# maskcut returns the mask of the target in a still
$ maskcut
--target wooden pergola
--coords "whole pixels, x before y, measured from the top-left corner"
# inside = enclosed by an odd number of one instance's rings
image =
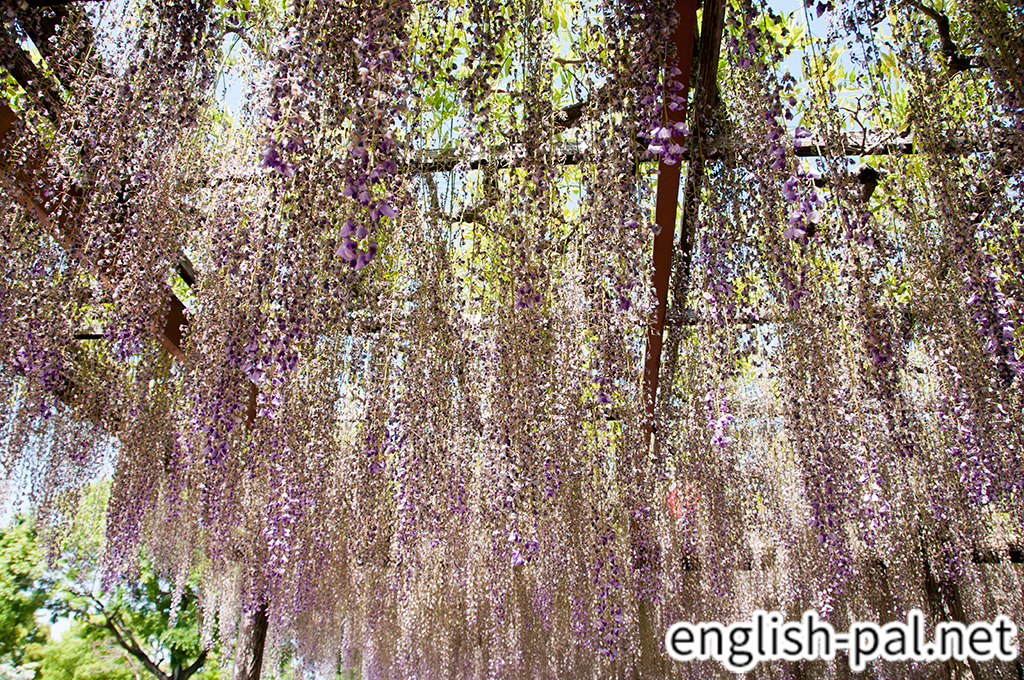
[[[665,333],[685,322],[685,308],[701,191],[704,187],[706,163],[735,152],[730,140],[713,138],[709,133],[709,119],[719,101],[718,72],[726,4],[724,0],[705,0],[698,34],[697,21],[700,0],[676,0],[675,9],[679,17],[672,38],[672,58],[665,69],[679,69],[675,78],[685,99],[693,83],[690,111],[664,109],[666,121],[690,123],[691,137],[669,140],[689,147],[685,174],[681,163],[659,162],[655,206],[656,233],[651,256],[652,283],[657,304],[648,326],[643,377],[646,417],[643,430],[656,460],[660,454],[657,424],[659,397],[669,391],[679,349],[679,334]],[[56,187],[46,171],[48,153],[41,141],[32,138],[8,103],[0,100],[0,169],[14,200],[71,254],[83,248],[75,224],[86,202],[85,192],[74,186]],[[48,119],[59,123],[62,106],[60,85],[40,70],[4,28],[0,32],[0,49],[5,55],[4,67],[25,90],[38,93],[37,104]],[[896,132],[848,134],[843,149],[830,149],[816,137],[793,144],[797,156],[902,154],[914,152],[912,138]],[[245,614],[240,630],[233,680],[259,679],[268,622],[266,605]],[[189,324],[184,303],[168,287],[157,339],[165,350],[179,361],[185,358],[182,342]],[[459,159],[443,151],[424,151],[407,160],[405,171],[412,173],[453,171]],[[26,23],[26,29],[36,45],[44,45],[56,30],[65,0],[29,3],[29,8],[56,7],[58,18],[51,22]],[[510,167],[515,164],[505,149],[470,160],[467,167]],[[193,285],[197,275],[188,259],[182,254],[177,270],[186,285]],[[558,156],[563,164],[583,163],[583,154],[567,144]],[[118,280],[117,271],[100,269],[90,272],[108,289]],[[257,388],[251,384],[246,424],[252,424],[256,411]],[[98,339],[99,333],[82,331],[78,339]],[[947,605],[954,615],[958,606],[954,594]],[[653,160],[644,152],[638,156],[638,162]],[[645,635],[643,639],[653,645],[657,636]],[[656,649],[644,649],[644,654],[658,653]]]

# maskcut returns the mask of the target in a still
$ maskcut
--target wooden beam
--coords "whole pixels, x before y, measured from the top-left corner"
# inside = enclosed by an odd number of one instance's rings
[[[43,166],[43,161],[48,153],[37,144],[26,156],[26,161],[15,168],[4,162],[2,169],[14,182],[13,198],[27,210],[67,251],[74,252],[82,247],[74,219],[84,206],[84,198],[81,191],[75,187],[57,194],[61,199],[54,205],[50,205],[41,193],[42,188],[52,186]],[[184,330],[187,326],[184,305],[172,292],[168,290],[168,313],[158,337],[161,344],[174,356],[179,359],[184,358],[181,346]],[[4,102],[0,102],[0,151],[10,148],[8,136],[21,120]],[[111,279],[117,275],[108,269],[97,269],[92,272],[106,287],[111,287]]]
[[[179,360],[184,360],[185,357],[181,349],[184,333],[188,323],[183,304],[172,291],[169,296],[170,305],[163,330],[159,338],[162,345],[166,351]]]
[[[10,26],[5,22],[0,27],[0,63],[26,92],[30,99],[38,101],[51,121],[56,123],[60,117],[63,102],[56,83],[39,68],[17,42]]]
[[[846,132],[838,143],[816,134],[796,137],[792,131],[788,132],[794,154],[799,157],[901,155],[917,153],[912,133],[890,130]],[[455,150],[431,149],[409,153],[400,163],[400,170],[412,174],[473,170],[486,167],[505,169],[519,167],[527,157],[520,147],[499,146],[467,158]],[[981,153],[993,150],[1008,150],[1018,148],[1024,139],[1020,132],[1012,130],[1003,130],[979,139],[956,137],[948,140],[942,151],[951,155]],[[690,161],[698,157],[706,160],[718,160],[752,153],[749,148],[729,138],[713,137],[699,147],[691,144],[683,155],[684,160]],[[545,156],[553,165],[575,165],[588,162],[591,157],[586,148],[575,142],[564,142],[554,146],[553,152]],[[639,151],[637,157],[637,162],[654,162],[654,158],[647,151]],[[650,139],[641,138],[636,140],[637,149],[646,149]],[[247,177],[219,177],[216,181],[229,181],[235,179],[251,179]]]

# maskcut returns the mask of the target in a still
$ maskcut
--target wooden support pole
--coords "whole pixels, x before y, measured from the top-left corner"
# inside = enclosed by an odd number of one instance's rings
[[[655,291],[655,310],[648,329],[644,374],[644,388],[646,411],[645,431],[648,441],[653,430],[667,301],[675,238],[676,217],[680,178],[680,164],[668,164],[662,161],[659,165],[655,213],[657,229],[652,252],[652,281]],[[697,7],[697,0],[676,0],[675,9],[678,14],[678,21],[673,36],[675,48],[675,61],[666,66],[677,68],[681,72],[674,80],[682,86],[680,96],[685,100],[688,94],[691,71]],[[686,106],[674,112],[665,106],[665,117],[668,122],[686,122]],[[673,137],[676,144],[685,145],[686,139]],[[666,82],[666,92],[670,88]]]
[[[652,252],[652,282],[655,290],[656,304],[653,316],[649,321],[644,376],[646,415],[643,427],[644,445],[648,446],[653,432],[655,403],[662,346],[662,338],[675,237],[675,228],[680,178],[680,163],[668,164],[663,161],[659,163],[655,218],[657,229]],[[685,122],[696,25],[697,0],[676,0],[675,9],[678,19],[673,33],[674,55],[666,63],[665,93],[670,92],[674,83],[684,105],[673,111],[666,100],[663,106],[665,124]],[[637,679],[646,674],[658,672],[665,658],[658,642],[661,631],[656,629],[658,622],[646,598],[641,597],[638,607],[638,634],[641,644],[639,662],[632,676]],[[656,556],[650,548],[650,529],[644,520],[646,514],[638,507],[630,517],[631,537],[635,566],[641,570],[656,568]],[[686,142],[673,128],[671,141],[682,146]],[[674,69],[678,69],[678,75],[669,78]]]
[[[690,161],[683,193],[683,204],[678,245],[675,249],[672,270],[672,306],[684,310],[690,282],[690,270],[701,194],[706,176],[705,158],[702,152],[709,139],[708,128],[711,114],[720,101],[717,80],[722,35],[724,28],[725,0],[705,0],[700,36],[694,105]],[[667,358],[663,361],[665,378],[661,392],[670,393],[679,349],[679,327],[677,323],[669,329],[669,340],[665,353]],[[660,459],[659,437],[655,436],[651,447],[656,460]],[[654,394],[654,407],[657,403],[657,394]],[[660,365],[657,372],[663,372]]]

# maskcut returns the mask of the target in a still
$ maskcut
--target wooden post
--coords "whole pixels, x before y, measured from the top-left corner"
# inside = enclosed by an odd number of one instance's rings
[[[652,256],[652,281],[655,289],[656,305],[648,330],[644,375],[644,385],[646,416],[643,428],[644,446],[649,447],[654,429],[654,421],[668,292],[675,242],[676,215],[680,180],[681,160],[672,165],[661,161],[659,165],[655,218],[658,230],[654,240]],[[676,0],[675,7],[678,17],[673,36],[675,59],[666,64],[667,73],[674,67],[681,71],[673,80],[681,86],[679,94],[685,105],[674,111],[664,104],[665,121],[672,123],[685,122],[687,112],[685,104],[689,89],[696,24],[697,0]],[[660,667],[662,630],[655,630],[656,615],[645,598],[638,603],[638,632],[641,647],[639,660],[633,675],[638,679]],[[631,520],[631,532],[635,550],[645,554],[649,549],[646,528],[639,526],[640,519],[635,513]],[[651,555],[639,554],[638,564],[646,565],[655,558]],[[685,142],[673,129],[672,142]],[[670,79],[666,78],[665,93],[670,91]]]
[[[676,216],[680,179],[680,163],[670,165],[662,161],[659,165],[655,217],[658,232],[655,237],[652,254],[653,284],[655,289],[656,305],[654,314],[648,329],[644,376],[646,411],[645,433],[648,445],[653,430],[670,274],[672,267],[672,256],[675,245]],[[685,100],[688,94],[691,71],[697,7],[697,0],[676,0],[675,9],[679,16],[673,37],[675,48],[675,66],[681,73],[674,80],[682,86],[680,96]],[[666,120],[670,122],[686,122],[686,106],[676,112],[665,106]],[[673,141],[685,142],[673,134]],[[669,91],[669,82],[664,89]]]
[[[725,0],[706,0],[702,17],[695,91],[690,161],[683,193],[683,204],[680,226],[679,242],[674,254],[671,272],[672,302],[674,309],[673,320],[683,317],[689,287],[691,262],[699,209],[699,197],[703,188],[706,170],[705,146],[708,142],[708,123],[711,113],[720,101],[717,80],[721,42],[724,26]],[[667,394],[671,393],[680,340],[679,323],[672,323],[669,332],[669,338],[662,363],[667,373],[661,390]],[[655,462],[661,460],[660,440],[656,435],[651,443]]]

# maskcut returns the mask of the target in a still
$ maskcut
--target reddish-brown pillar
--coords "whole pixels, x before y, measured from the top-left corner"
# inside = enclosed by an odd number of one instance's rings
[[[644,379],[647,421],[644,429],[649,439],[652,432],[657,396],[669,283],[675,244],[676,218],[681,168],[679,163],[670,165],[660,161],[657,189],[655,221],[660,229],[654,240],[652,261],[653,267],[653,283],[656,295],[656,308],[648,329],[647,347],[645,360]],[[675,57],[665,66],[670,72],[673,65],[682,73],[674,78],[684,88],[679,92],[684,99],[688,96],[698,0],[676,0],[675,7],[679,17],[674,33]],[[685,106],[674,112],[665,105],[664,110],[665,119],[669,122],[681,122],[686,120],[687,110]],[[672,138],[677,143],[683,143],[682,139]],[[669,81],[664,90],[669,91]]]

